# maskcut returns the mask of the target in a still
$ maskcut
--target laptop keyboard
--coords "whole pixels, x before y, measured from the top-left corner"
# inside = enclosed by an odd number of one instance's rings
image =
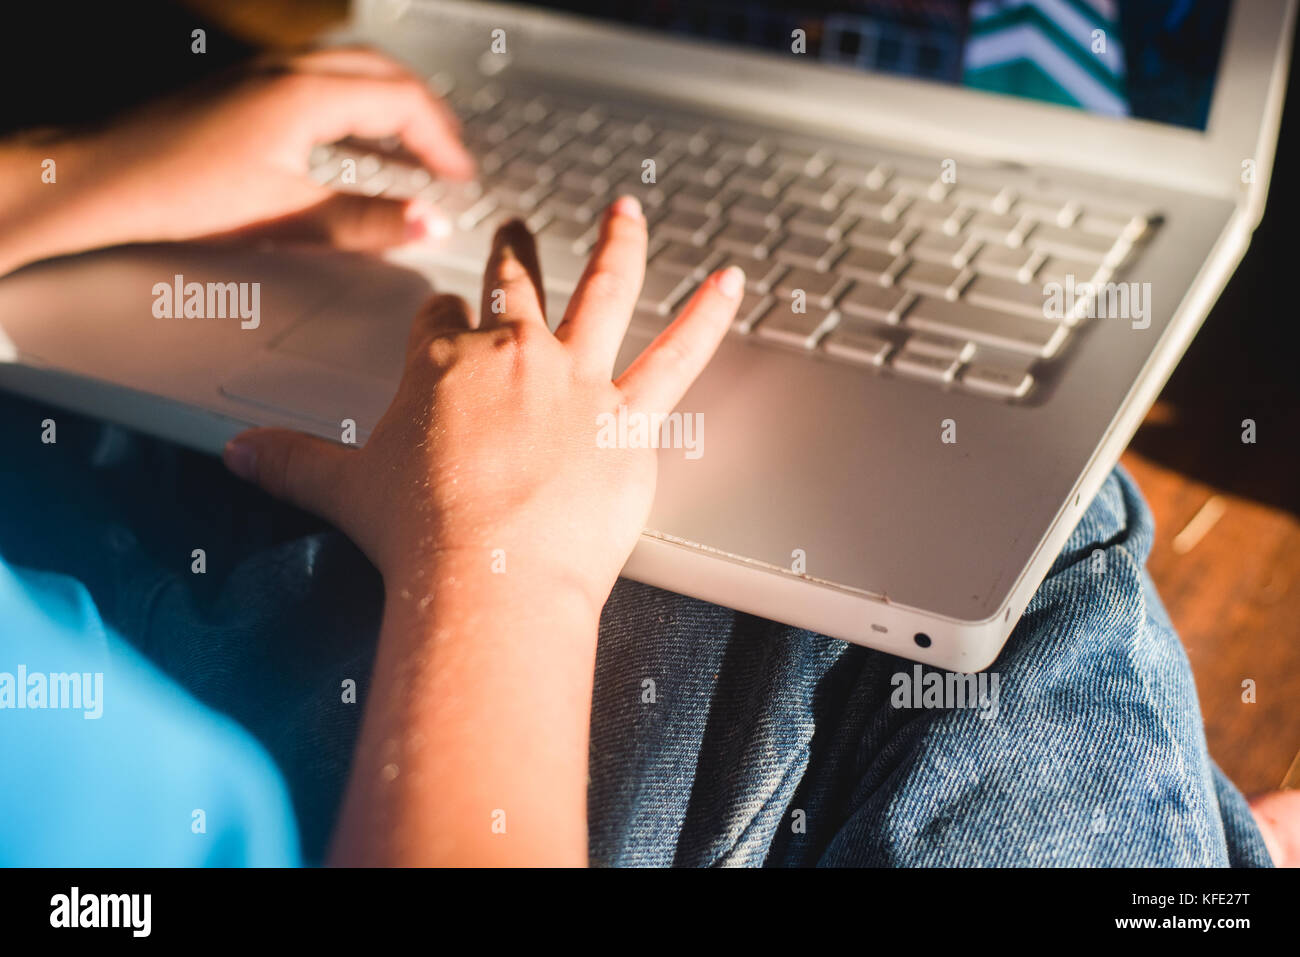
[[[1160,221],[1150,209],[1075,198],[1051,188],[1029,194],[991,182],[944,176],[941,162],[887,163],[858,150],[811,147],[789,138],[672,115],[657,117],[548,96],[510,96],[497,85],[445,93],[464,122],[463,140],[480,163],[480,180],[466,184],[436,183],[393,144],[346,141],[312,150],[311,172],[321,183],[373,195],[422,195],[433,201],[463,231],[490,228],[507,217],[521,217],[537,235],[545,266],[575,279],[596,238],[600,213],[617,194],[632,193],[642,201],[651,235],[647,270],[636,321],[664,325],[710,271],[732,263],[744,268],[748,284],[733,331],[758,343],[882,370],[1006,401],[1023,400],[1091,310],[1088,296],[1079,296],[1060,318],[1045,310],[1046,283],[1102,284],[1111,281]],[[355,177],[339,175],[351,158]]]

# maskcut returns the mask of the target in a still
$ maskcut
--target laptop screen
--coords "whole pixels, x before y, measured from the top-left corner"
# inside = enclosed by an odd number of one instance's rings
[[[603,0],[556,0],[538,4],[599,19],[616,20],[668,32],[806,56],[820,61],[944,82],[996,93],[1030,98],[1113,116],[1129,116],[1204,130],[1222,51],[1230,0],[866,0],[831,2],[820,0],[642,0],[611,5]]]

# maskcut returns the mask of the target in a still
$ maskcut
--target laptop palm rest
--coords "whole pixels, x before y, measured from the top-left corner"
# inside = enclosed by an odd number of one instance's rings
[[[419,273],[385,268],[382,282],[351,281],[344,295],[312,311],[288,330],[246,368],[220,384],[224,395],[266,411],[266,421],[282,421],[285,415],[315,424],[317,433],[338,439],[345,420],[353,420],[360,437],[369,432],[390,403],[400,378],[412,319],[433,290]]]

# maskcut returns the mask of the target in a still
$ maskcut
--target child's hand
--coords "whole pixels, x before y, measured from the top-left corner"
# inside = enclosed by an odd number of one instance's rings
[[[534,243],[520,222],[499,229],[486,272],[479,327],[472,330],[467,304],[453,296],[434,297],[414,322],[404,376],[388,411],[360,452],[284,430],[254,430],[227,445],[226,464],[271,492],[333,521],[362,547],[383,574],[387,598],[365,718],[332,859],[343,864],[579,864],[586,861],[587,738],[599,612],[646,519],[654,493],[656,458],[652,450],[599,447],[597,417],[626,405],[630,412],[669,412],[700,372],[728,327],[742,294],[743,276],[735,268],[709,277],[673,324],[614,382],[610,376],[643,279],[647,227],[636,201],[625,196],[608,210],[595,252],[555,335],[548,331]],[[489,823],[507,814],[506,840]]]
[[[426,569],[488,569],[495,554],[503,557],[513,582],[578,592],[598,612],[644,526],[653,498],[656,463],[654,450],[597,447],[598,416],[626,405],[630,412],[669,413],[702,369],[731,322],[744,285],[739,270],[712,275],[673,323],[615,383],[610,376],[644,276],[646,223],[634,199],[622,198],[609,209],[592,259],[555,334],[548,331],[533,239],[520,222],[499,229],[485,276],[480,326],[471,332],[469,308],[457,296],[435,296],[415,319],[404,377],[390,408],[360,453],[284,430],[255,430],[234,439],[225,452],[229,467],[275,494],[332,520],[379,566],[389,588],[411,589]]]
[[[326,241],[350,249],[378,249],[447,230],[450,225],[427,203],[333,193],[307,176],[310,147],[352,135],[371,139],[394,135],[435,174],[461,179],[473,174],[473,162],[459,141],[457,120],[417,75],[377,52],[352,48],[326,50],[260,62],[237,81],[210,92],[187,91],[157,103],[99,132],[46,140],[20,141],[0,149],[5,182],[29,185],[28,193],[1,203],[0,238],[12,232],[26,237],[22,246],[0,247],[0,273],[34,259],[124,242],[188,240],[256,228],[278,236]],[[57,162],[57,185],[40,183],[45,157]]]

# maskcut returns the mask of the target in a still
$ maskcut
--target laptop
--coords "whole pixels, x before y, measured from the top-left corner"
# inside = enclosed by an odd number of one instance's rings
[[[678,409],[698,422],[690,448],[660,448],[657,501],[624,574],[633,579],[943,668],[969,673],[989,666],[1247,248],[1263,210],[1282,106],[1295,10],[1293,0],[934,0],[912,3],[679,0],[633,5],[376,0],[359,4],[337,42],[370,42],[419,69],[461,115],[482,173],[474,184],[436,183],[385,142],[319,144],[311,173],[343,190],[427,197],[455,219],[456,234],[441,247],[409,246],[381,258],[299,247],[133,246],[41,263],[0,281],[0,386],[213,452],[241,428],[272,424],[362,443],[395,392],[410,318],[433,289],[477,298],[490,236],[503,217],[522,216],[536,233],[554,323],[580,274],[600,209],[619,192],[640,196],[652,234],[646,283],[619,362],[624,365],[649,343],[707,271],[734,261],[745,268],[749,287],[734,327]],[[260,284],[252,321],[159,319],[155,286],[177,282]]]

